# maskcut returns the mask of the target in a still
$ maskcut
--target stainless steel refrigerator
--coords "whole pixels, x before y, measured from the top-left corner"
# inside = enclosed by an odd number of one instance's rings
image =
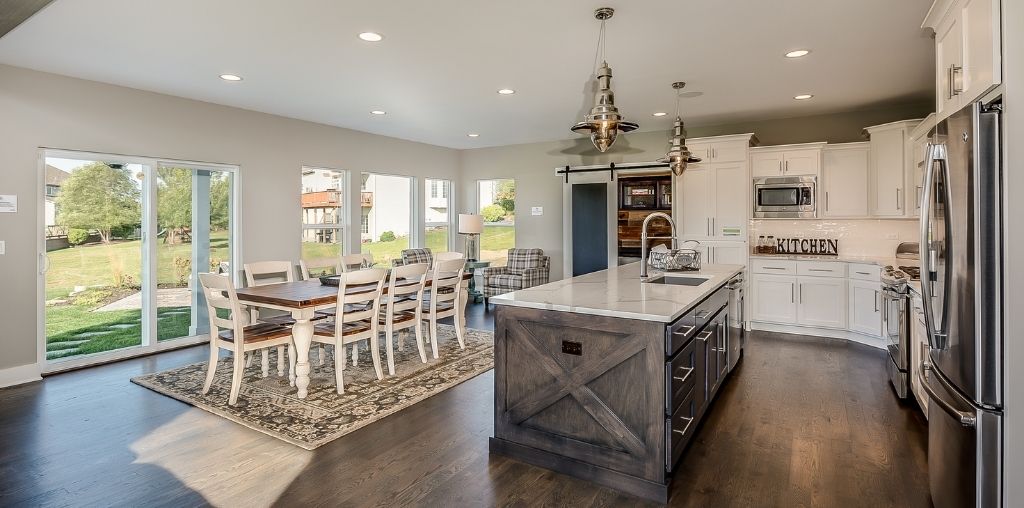
[[[921,215],[921,266],[925,321],[930,351],[922,372],[922,384],[929,397],[928,467],[931,496],[935,507],[1002,506],[1003,485],[1003,377],[1001,204],[1002,200],[1001,127],[1002,98],[972,104],[937,125],[932,132],[925,168]]]

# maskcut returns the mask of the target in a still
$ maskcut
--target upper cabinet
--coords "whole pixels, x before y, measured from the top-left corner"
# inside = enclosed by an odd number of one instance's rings
[[[921,202],[925,161],[927,157],[927,148],[930,141],[928,134],[936,126],[936,114],[932,113],[909,132],[909,148],[911,154],[906,173],[906,188],[908,199],[906,214],[913,217],[919,217],[921,206]]]
[[[936,57],[936,110],[937,120],[941,120],[979,98],[993,87],[1001,82],[1001,56],[1000,11],[999,0],[935,0],[921,27],[932,29],[935,33]]]
[[[911,166],[913,158],[908,147],[910,131],[919,124],[921,120],[908,120],[865,128],[870,136],[870,148],[868,190],[869,215],[884,217],[895,217],[912,215],[907,209],[906,168]]]
[[[809,144],[784,145],[754,148],[750,150],[750,160],[752,177],[797,176],[816,176],[820,174],[822,150],[824,143],[807,143]]]
[[[868,192],[870,144],[865,142],[828,145],[824,150],[823,156],[822,179],[823,198],[819,215],[826,217],[864,217],[868,215]]]
[[[694,139],[688,141],[687,146],[702,162],[688,166],[682,176],[674,178],[678,206],[676,219],[680,227],[679,235],[685,239],[737,241],[746,242],[746,229],[749,217],[749,206],[751,187],[747,160],[750,145],[756,141],[752,134]]]

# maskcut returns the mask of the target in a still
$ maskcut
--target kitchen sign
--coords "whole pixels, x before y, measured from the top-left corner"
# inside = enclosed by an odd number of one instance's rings
[[[808,239],[778,238],[776,241],[776,254],[832,255],[833,256],[838,255],[838,240],[822,239]]]

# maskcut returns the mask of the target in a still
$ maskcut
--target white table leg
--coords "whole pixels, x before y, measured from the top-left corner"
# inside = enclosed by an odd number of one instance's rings
[[[313,327],[311,320],[314,314],[313,309],[298,309],[291,312],[295,323],[292,328],[296,352],[295,373],[296,377],[295,382],[298,399],[307,398],[307,388],[310,382],[309,376],[311,369],[309,361],[309,354],[313,333]]]
[[[461,322],[462,327],[465,329],[466,325],[466,307],[468,304],[470,299],[468,290],[469,282],[467,281],[463,281],[460,286],[459,297],[456,304],[458,310],[457,317]]]

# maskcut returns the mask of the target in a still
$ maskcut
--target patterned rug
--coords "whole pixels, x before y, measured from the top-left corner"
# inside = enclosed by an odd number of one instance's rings
[[[427,345],[428,364],[421,363],[413,338],[398,334],[406,340],[404,351],[395,350],[396,375],[388,377],[386,358],[382,343],[380,351],[384,380],[376,379],[370,352],[363,342],[357,366],[351,366],[351,352],[344,373],[345,393],[338,396],[335,386],[333,347],[328,345],[324,366],[313,360],[307,399],[298,399],[286,376],[278,378],[276,368],[276,347],[270,351],[270,377],[262,378],[258,359],[247,369],[236,406],[228,405],[232,368],[230,357],[222,357],[217,368],[215,380],[207,395],[201,394],[208,363],[203,362],[134,378],[132,382],[303,448],[312,450],[487,371],[493,367],[493,333],[467,328],[465,350],[460,350],[452,325],[439,325],[439,359],[434,360]],[[315,344],[310,355],[316,357]]]

